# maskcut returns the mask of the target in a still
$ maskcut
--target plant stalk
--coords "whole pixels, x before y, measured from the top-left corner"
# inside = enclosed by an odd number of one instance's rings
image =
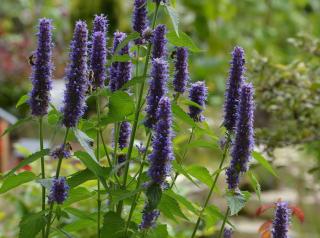
[[[218,179],[221,172],[222,167],[227,156],[227,152],[229,148],[230,144],[231,137],[230,134],[228,134],[222,157],[222,159],[219,166],[218,171],[215,176],[214,180],[208,195],[206,199],[203,207],[201,210],[198,218],[194,229],[192,234],[191,238],[194,238],[196,234],[196,232],[199,226],[201,219],[202,216],[207,206],[212,194],[215,187]]]
[[[100,230],[101,212],[101,203],[100,186],[100,182],[98,178],[97,181],[97,188],[98,192],[97,197],[97,207],[98,211],[97,218],[97,232],[98,238],[100,238],[101,234]],[[99,125],[96,136],[97,140],[96,149],[96,157],[99,164],[100,158],[100,127]],[[100,98],[98,95],[96,99],[96,105],[98,125],[100,122]]]
[[[221,226],[218,238],[221,238],[222,234],[224,230],[225,225],[230,211],[230,208],[228,207],[226,212],[224,218],[223,222]]]
[[[44,148],[43,137],[43,117],[40,117],[39,120],[39,134],[40,146],[40,150],[41,152]],[[42,186],[42,211],[45,211],[46,203],[45,205],[46,197],[46,191],[44,186]],[[45,179],[45,167],[44,158],[42,155],[41,160],[41,178],[44,179]],[[46,227],[42,228],[42,237],[44,238],[45,236],[45,228]]]

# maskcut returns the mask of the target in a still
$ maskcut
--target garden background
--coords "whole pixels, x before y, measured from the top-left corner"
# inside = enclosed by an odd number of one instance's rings
[[[275,202],[280,198],[303,209],[306,221],[301,225],[297,219],[293,219],[293,237],[320,237],[320,219],[318,215],[320,211],[320,153],[319,149],[320,127],[320,41],[320,1],[313,0],[172,0],[171,4],[177,10],[179,17],[179,29],[189,35],[195,43],[189,62],[192,81],[205,80],[209,90],[208,105],[205,112],[211,129],[219,136],[226,80],[228,76],[230,53],[235,45],[243,46],[246,53],[248,80],[254,83],[256,90],[255,98],[257,107],[255,121],[257,147],[272,164],[278,177],[271,175],[270,172],[258,165],[252,168],[261,185],[261,201],[254,195],[244,210],[231,220],[237,227],[236,238],[245,237],[258,237],[258,227],[271,216],[271,212],[259,218],[254,214],[260,205]],[[16,104],[20,97],[30,91],[31,84],[29,78],[31,70],[28,59],[36,45],[35,35],[37,19],[43,17],[53,18],[54,27],[54,60],[55,64],[53,97],[57,104],[61,101],[59,93],[64,86],[63,77],[73,25],[77,19],[84,19],[91,23],[95,14],[103,13],[108,15],[112,32],[118,29],[125,32],[131,32],[132,1],[117,0],[94,0],[88,1],[70,0],[1,0],[0,8],[0,120],[10,123],[16,118],[20,118],[28,114],[28,108],[25,104],[17,109]],[[0,197],[0,237],[16,237],[17,232],[16,228],[20,216],[37,203],[32,199],[39,190],[36,186],[27,186],[11,191]],[[10,153],[10,161],[1,167],[10,167],[12,163],[37,150],[36,137],[36,124],[30,123],[17,130],[7,138],[9,151],[1,154],[1,160]],[[196,163],[206,167],[211,171],[217,167],[220,155],[219,148],[199,148],[195,147],[187,154],[187,163],[192,164]],[[197,188],[191,186],[182,177],[178,183],[183,193],[192,199],[199,201],[204,200],[207,193],[206,187]],[[184,237],[184,231],[190,228],[187,223],[174,224],[177,237]],[[252,191],[251,180],[248,175],[242,182],[241,189]],[[80,165],[75,163],[65,163],[63,169],[73,171]],[[173,27],[167,15],[162,12],[159,21]],[[223,208],[227,205],[223,199],[215,203]],[[203,237],[212,237],[210,229],[203,233]],[[82,232],[90,234],[90,228],[85,228]],[[84,201],[82,205],[90,206],[90,202]],[[94,104],[89,102],[89,113]],[[224,184],[224,175],[218,181]],[[106,132],[105,136],[108,141],[110,133]],[[54,129],[47,125],[48,132]],[[186,139],[182,137],[175,140]]]

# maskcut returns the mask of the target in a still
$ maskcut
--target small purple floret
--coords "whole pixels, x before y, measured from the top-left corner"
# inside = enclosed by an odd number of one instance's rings
[[[57,204],[61,204],[66,200],[68,196],[69,190],[70,189],[68,185],[65,177],[61,177],[59,178],[55,178],[52,180],[52,184],[50,190],[50,192],[48,198],[49,203],[56,202]]]
[[[60,159],[64,158],[68,159],[68,158],[72,157],[71,151],[70,149],[70,145],[68,144],[65,145],[63,144],[61,145],[52,151],[51,150],[50,156],[54,159]]]
[[[159,210],[151,210],[151,211],[147,209],[147,206],[146,206],[143,211],[142,221],[139,227],[142,230],[148,229],[154,227],[156,223],[156,221],[160,214]]]

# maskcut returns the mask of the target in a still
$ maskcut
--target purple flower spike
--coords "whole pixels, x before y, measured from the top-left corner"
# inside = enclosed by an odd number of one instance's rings
[[[152,53],[152,57],[153,59],[158,58],[165,58],[167,55],[167,51],[166,46],[167,40],[165,36],[167,31],[166,28],[166,26],[161,24],[156,27],[153,33],[153,37],[152,42],[153,46]]]
[[[223,123],[225,127],[229,132],[233,132],[236,124],[236,120],[240,94],[241,92],[241,88],[245,80],[244,74],[245,72],[245,65],[244,50],[240,47],[236,46],[232,53],[232,58],[231,65],[228,82],[227,83],[225,96],[224,115],[224,121]]]
[[[88,85],[88,78],[87,55],[87,46],[88,32],[86,23],[82,21],[76,22],[73,38],[70,47],[70,62],[67,71],[66,77],[68,82],[67,82],[64,100],[63,117],[63,123],[67,128],[75,127],[78,121],[84,113],[86,107],[85,102],[85,95]]]
[[[61,204],[66,200],[68,196],[69,190],[70,189],[68,185],[65,177],[61,177],[56,179],[56,178],[52,180],[52,184],[50,190],[50,192],[48,198],[49,203],[56,202],[57,204]]]
[[[90,63],[91,61],[91,68],[93,72],[93,80],[92,84],[94,91],[98,88],[102,88],[104,86],[104,82],[106,78],[106,38],[104,33],[102,32],[94,32],[93,35],[93,41],[91,58]]]
[[[288,207],[288,203],[286,202],[278,202],[276,205],[275,217],[274,218],[272,228],[272,237],[275,238],[288,238],[288,231],[290,216],[290,210]]]
[[[186,89],[186,86],[189,80],[188,63],[188,52],[187,48],[179,47],[176,50],[175,72],[175,74],[173,82],[174,90],[179,93],[184,93]]]
[[[154,227],[156,223],[156,221],[160,214],[159,210],[151,210],[151,212],[148,208],[147,210],[148,206],[146,206],[143,211],[142,221],[139,227],[141,230],[145,230]]]
[[[47,114],[50,97],[50,93],[52,81],[52,73],[53,69],[52,58],[52,45],[53,47],[52,38],[52,20],[44,18],[39,20],[39,30],[37,34],[38,38],[37,49],[33,56],[35,58],[34,62],[32,66],[32,76],[31,76],[33,88],[30,94],[29,104],[31,108],[31,114],[35,116],[43,116]]]
[[[111,91],[113,92],[119,89],[127,82],[131,79],[132,63],[131,61],[127,62],[113,62],[109,70],[110,75],[110,79],[109,86]],[[127,35],[124,33],[120,32],[116,32],[114,35],[114,39],[112,53],[115,54],[116,49],[119,44],[125,39]],[[121,55],[129,54],[129,47],[130,46],[126,45],[118,52],[120,56]]]
[[[254,117],[254,105],[253,96],[254,92],[252,84],[243,84],[240,97],[240,102],[237,116],[237,120],[235,134],[235,140],[232,149],[231,153],[232,159],[229,167],[226,172],[227,176],[227,181],[229,189],[233,189],[237,188],[239,181],[239,177],[240,173],[246,172],[249,160],[250,160],[252,151],[254,147],[254,129],[253,125]]]
[[[205,87],[205,82],[201,81],[198,81],[198,82],[191,84],[191,86],[189,92],[189,97],[191,101],[197,103],[200,107],[204,108],[205,106],[205,102],[207,98],[207,95],[208,91],[206,85]],[[202,114],[203,109],[200,108],[196,106],[189,106],[189,114],[192,119],[196,122],[200,122],[204,120],[204,116]]]
[[[157,114],[157,122],[155,126],[155,130],[153,139],[152,144],[153,151],[149,156],[150,165],[148,173],[153,183],[158,184],[163,187],[165,185],[167,176],[169,176],[171,169],[171,162],[174,158],[173,150],[172,145],[172,128],[171,130],[172,122],[172,117],[171,106],[170,101],[168,97],[162,97],[159,103]]]
[[[119,140],[118,141],[120,150],[128,146],[129,139],[131,132],[131,126],[129,122],[125,121],[120,124]]]
[[[133,30],[139,33],[142,37],[145,30],[146,30],[148,26],[147,9],[147,1],[145,0],[135,0],[134,5],[133,19],[132,20]],[[137,45],[145,43],[143,42],[145,41],[141,38],[136,40],[135,41],[135,42]]]
[[[67,145],[62,144],[51,152],[50,155],[53,159],[67,158],[71,158],[72,157],[71,153],[70,144],[65,144]]]
[[[233,232],[231,228],[225,228],[224,230],[224,234],[223,238],[232,238],[232,236]]]
[[[158,58],[152,60],[151,79],[149,82],[149,88],[147,98],[147,103],[146,110],[147,114],[146,117],[145,124],[148,128],[152,128],[157,120],[157,115],[156,117],[158,106],[158,104],[160,100],[167,92],[168,70],[168,65],[167,63],[164,59]]]
[[[95,15],[95,17],[93,23],[93,32],[103,32],[105,34],[107,33],[109,25],[107,17],[102,14],[100,15]]]

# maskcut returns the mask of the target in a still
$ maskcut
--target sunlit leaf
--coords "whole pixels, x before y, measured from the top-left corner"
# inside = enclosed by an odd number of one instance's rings
[[[78,188],[71,189],[68,196],[67,200],[63,203],[63,207],[66,207],[76,202],[77,202],[90,198],[95,195],[95,192],[91,192],[86,189],[87,188],[81,187],[76,187]]]
[[[93,149],[94,140],[87,135],[87,134],[80,130],[76,128],[74,130],[74,134],[81,145],[90,156],[95,160],[97,160]]]
[[[23,184],[31,181],[35,179],[36,177],[36,175],[31,172],[27,171],[23,171],[25,172],[22,172],[17,175],[14,174],[8,177],[4,180],[2,185],[0,189],[0,194],[4,193]]]
[[[174,28],[176,35],[179,36],[179,26],[178,28],[179,22],[179,17],[176,11],[176,9],[168,5],[165,5],[168,15],[169,15]]]
[[[230,215],[232,216],[236,214],[245,206],[246,202],[250,199],[251,195],[250,193],[245,191],[241,191],[241,193],[228,193],[226,197],[228,205],[228,206],[230,209]]]
[[[185,47],[189,49],[190,51],[195,52],[199,52],[201,51],[195,44],[189,36],[185,33],[180,31],[179,33],[179,37],[175,32],[169,32],[167,35],[167,37],[170,43],[176,46],[181,47]]]
[[[29,98],[30,98],[28,94],[24,95],[22,95],[18,101],[16,105],[16,109],[17,108],[24,104],[28,102]]]
[[[19,238],[35,238],[45,225],[45,219],[44,212],[37,212],[39,213],[35,213],[29,214],[22,218],[21,222],[19,224],[20,231],[19,232]]]
[[[125,221],[117,214],[114,212],[110,211],[105,214],[104,219],[103,226],[101,230],[101,238],[123,238],[124,236]]]
[[[186,220],[189,220],[183,213],[177,201],[171,197],[165,194],[163,194],[161,198],[161,200],[158,207],[162,214],[168,218],[173,220],[176,221],[176,217],[178,217],[182,218]]]
[[[263,167],[273,175],[277,177],[277,175],[273,168],[269,163],[264,157],[261,153],[254,151],[252,154],[253,158],[259,162]]]

